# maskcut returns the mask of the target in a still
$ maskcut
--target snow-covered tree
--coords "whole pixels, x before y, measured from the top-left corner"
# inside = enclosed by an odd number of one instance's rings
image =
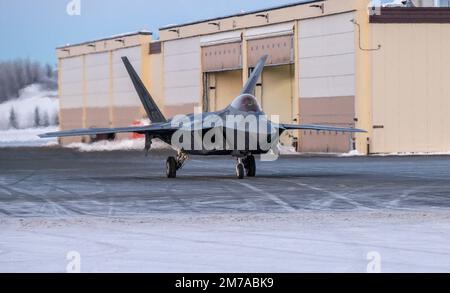
[[[0,103],[13,99],[18,97],[20,90],[32,84],[41,84],[45,89],[53,90],[57,88],[57,74],[51,65],[47,64],[45,66],[38,62],[34,62],[28,59],[16,59],[16,60],[0,62]]]

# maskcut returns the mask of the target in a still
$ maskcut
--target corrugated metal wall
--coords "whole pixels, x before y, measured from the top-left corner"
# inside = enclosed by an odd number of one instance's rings
[[[382,44],[382,49],[372,54],[372,89],[373,111],[373,136],[370,150],[375,153],[408,152],[450,152],[450,133],[449,129],[450,121],[450,53],[450,24],[372,24],[373,44]]]

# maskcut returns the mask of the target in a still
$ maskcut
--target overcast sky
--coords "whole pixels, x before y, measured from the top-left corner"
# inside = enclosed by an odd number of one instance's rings
[[[66,11],[67,4],[72,0],[0,0],[0,60],[7,60],[18,57],[29,58],[52,64],[56,64],[55,47],[71,43],[76,43],[117,34],[145,29],[150,30],[157,33],[158,28],[170,24],[177,24],[207,18],[220,16],[296,2],[302,2],[298,0],[175,0],[81,0],[81,16],[69,16]]]

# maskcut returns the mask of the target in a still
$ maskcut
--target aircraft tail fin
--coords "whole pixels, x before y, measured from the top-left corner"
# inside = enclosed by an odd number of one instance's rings
[[[264,68],[266,62],[268,57],[268,55],[263,55],[256,66],[253,71],[247,82],[242,90],[241,94],[254,94],[255,88]]]
[[[127,57],[122,57],[122,60],[131,79],[138,95],[141,101],[148,116],[152,123],[167,122],[167,121],[150,94],[143,83],[139,76],[134,69]]]

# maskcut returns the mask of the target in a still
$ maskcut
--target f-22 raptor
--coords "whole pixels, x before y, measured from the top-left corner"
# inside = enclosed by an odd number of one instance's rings
[[[176,149],[179,154],[175,157],[169,157],[166,162],[166,174],[168,178],[175,178],[178,170],[182,168],[190,155],[223,155],[236,158],[236,178],[243,179],[246,175],[253,178],[256,174],[255,155],[266,155],[276,149],[280,135],[286,131],[295,130],[304,130],[334,132],[355,133],[367,132],[360,129],[335,127],[320,125],[306,125],[277,123],[270,120],[261,108],[254,93],[257,82],[263,71],[268,56],[264,55],[258,62],[241,92],[228,107],[222,111],[194,114],[166,119],[126,56],[122,60],[151,123],[149,126],[141,126],[120,128],[88,129],[81,129],[42,134],[40,138],[106,135],[111,135],[121,133],[135,133],[145,135],[145,150],[147,154],[151,147],[153,139],[159,139]]]

